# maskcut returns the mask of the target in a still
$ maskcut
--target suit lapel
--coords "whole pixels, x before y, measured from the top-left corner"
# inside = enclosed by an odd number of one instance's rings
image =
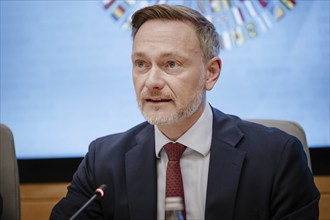
[[[211,148],[207,191],[207,195],[205,213],[205,219],[233,219],[235,202],[241,171],[245,156],[245,152],[236,149],[236,146],[243,136],[242,132],[239,129],[227,116],[220,112],[213,109],[214,120],[213,121],[213,134]],[[157,219],[157,178],[156,161],[154,144],[154,128],[150,125],[141,131],[136,137],[136,144],[131,150],[126,153],[125,163],[126,167],[127,190],[129,207],[131,219]]]
[[[125,164],[126,164],[126,168],[127,190],[129,207],[131,219],[156,219],[157,213],[157,185],[156,162],[154,143],[154,128],[150,125],[141,131],[136,138],[137,143],[130,151],[126,153]]]
[[[243,135],[237,126],[232,123],[232,120],[228,119],[223,113],[214,110],[213,133],[210,155],[210,160],[208,180],[205,215],[205,219],[231,219],[233,218],[235,202],[241,171],[245,156],[246,153],[234,148],[241,139]]]

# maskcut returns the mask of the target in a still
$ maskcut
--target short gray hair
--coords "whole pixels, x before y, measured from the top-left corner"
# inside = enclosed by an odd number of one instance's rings
[[[203,55],[205,60],[211,59],[219,54],[220,50],[220,43],[219,36],[213,24],[197,11],[193,9],[184,6],[178,5],[155,5],[146,7],[138,10],[132,16],[132,35],[133,39],[134,39],[139,29],[146,21],[151,20],[159,19],[160,20],[169,20],[186,22],[190,22],[195,28],[197,37],[200,43],[201,50],[203,51]]]

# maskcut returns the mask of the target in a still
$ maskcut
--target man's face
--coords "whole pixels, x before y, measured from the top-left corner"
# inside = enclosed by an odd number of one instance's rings
[[[132,55],[133,73],[133,80],[138,103],[140,109],[145,117],[150,123],[160,125],[177,123],[190,117],[200,117],[193,114],[198,110],[202,108],[202,102],[205,97],[205,82],[206,68],[203,59],[201,48],[195,32],[192,26],[186,23],[175,21],[170,21],[150,20],[143,24],[134,38]]]

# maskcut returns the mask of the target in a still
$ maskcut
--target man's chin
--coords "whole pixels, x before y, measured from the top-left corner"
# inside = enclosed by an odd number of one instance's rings
[[[176,117],[170,116],[168,117],[164,117],[164,115],[160,116],[158,115],[150,115],[143,113],[144,117],[150,124],[157,125],[169,125],[177,123],[177,122],[181,120],[179,118],[175,116]]]

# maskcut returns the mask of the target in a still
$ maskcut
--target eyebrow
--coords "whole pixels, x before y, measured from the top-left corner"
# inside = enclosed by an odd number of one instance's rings
[[[136,52],[132,53],[131,57],[145,57],[145,54],[141,52]]]
[[[179,57],[181,59],[186,59],[186,58],[178,53],[174,52],[164,52],[166,53],[162,53],[160,56],[161,58],[165,58],[173,56]],[[146,57],[145,53],[141,52],[134,52],[133,54],[132,52],[132,57]]]

